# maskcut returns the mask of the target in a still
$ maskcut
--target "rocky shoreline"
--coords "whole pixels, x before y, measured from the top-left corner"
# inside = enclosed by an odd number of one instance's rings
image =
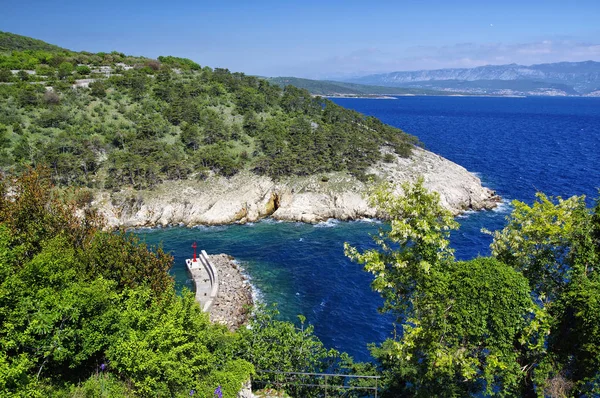
[[[227,326],[229,330],[234,331],[242,325],[246,323],[250,314],[254,302],[253,297],[252,286],[239,265],[231,256],[225,254],[209,255],[209,258],[217,270],[220,282],[218,294],[210,311],[210,318],[212,322],[223,324]]]
[[[271,178],[244,171],[230,178],[211,177],[203,181],[192,180],[164,182],[152,190],[144,191],[123,190],[119,192],[97,191],[92,205],[104,215],[109,227],[148,227],[174,225],[218,225],[251,222],[267,217],[282,220],[315,223],[329,219],[348,220],[378,217],[377,211],[368,205],[366,196],[369,186],[347,173],[331,173],[302,177],[291,177],[275,181]],[[462,167],[440,156],[420,148],[415,148],[411,157],[401,158],[382,147],[382,153],[392,155],[389,162],[380,162],[366,171],[378,181],[389,181],[398,185],[422,177],[426,188],[439,193],[442,205],[455,214],[470,210],[492,209],[498,205],[500,198],[491,190],[482,186],[479,178]]]

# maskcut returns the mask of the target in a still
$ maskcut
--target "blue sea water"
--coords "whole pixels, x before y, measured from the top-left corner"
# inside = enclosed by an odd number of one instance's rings
[[[338,104],[378,118],[419,138],[426,148],[459,164],[480,177],[484,185],[493,189],[504,199],[504,205],[494,212],[483,212],[460,218],[461,228],[452,235],[452,244],[459,259],[466,259],[489,254],[490,236],[479,233],[482,227],[492,230],[501,229],[510,210],[509,202],[516,199],[531,204],[537,191],[548,195],[565,197],[586,194],[590,206],[598,195],[600,184],[600,98],[548,97],[507,98],[503,97],[399,97],[395,100],[361,99],[335,99]]]
[[[489,254],[490,237],[481,233],[481,228],[492,230],[501,229],[510,210],[510,201],[515,199],[531,203],[537,190],[555,196],[588,195],[590,205],[600,186],[600,98],[549,98],[433,97],[400,97],[394,100],[360,99],[335,99],[338,104],[378,118],[420,138],[427,148],[463,166],[480,177],[485,185],[497,191],[505,200],[498,210],[472,213],[459,217],[460,229],[452,234],[451,241],[459,260]],[[379,314],[377,309],[382,303],[380,297],[369,289],[371,276],[343,256],[343,242],[363,248],[373,247],[369,236],[383,226],[374,222],[328,222],[312,226],[299,223],[283,223],[268,220],[252,224],[215,227],[149,229],[136,231],[149,244],[161,244],[176,257],[172,271],[179,286],[191,286],[185,271],[184,260],[192,254],[191,244],[195,241],[209,253],[229,253],[243,264],[264,301],[270,303],[277,302],[284,319],[295,320],[297,314],[304,314],[326,346],[346,351],[359,360],[369,360],[368,343],[378,343],[393,335],[393,316]]]

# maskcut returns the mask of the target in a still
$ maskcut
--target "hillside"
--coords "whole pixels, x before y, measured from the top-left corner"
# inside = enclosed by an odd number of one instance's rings
[[[10,173],[18,172],[31,165],[45,164],[52,168],[54,182],[60,185],[115,190],[126,188],[147,189],[169,180],[205,179],[212,176],[230,177],[243,170],[277,179],[288,176],[300,176],[331,172],[346,172],[363,180],[367,168],[382,159],[380,148],[387,147],[400,156],[409,156],[417,139],[377,120],[343,108],[325,99],[312,97],[308,91],[289,86],[283,89],[264,80],[223,69],[210,69],[183,58],[160,57],[156,60],[127,56],[117,52],[92,54],[37,51],[16,52],[0,56],[1,79],[9,83],[0,86],[1,169]],[[26,69],[31,72],[14,75],[7,69]]]
[[[51,52],[62,51],[69,51],[65,49],[45,42],[44,41],[28,37],[7,32],[0,31],[0,52],[33,50],[38,51],[47,51]]]
[[[338,95],[357,96],[380,95],[447,95],[448,93],[440,91],[416,88],[405,88],[378,86],[342,82],[322,80],[316,80],[291,77],[272,77],[266,79],[272,83],[278,85],[283,88],[288,85],[292,85],[299,88],[308,90],[312,95],[334,96]]]
[[[347,81],[354,83],[396,87],[413,87],[448,90],[462,90],[467,87],[474,93],[497,93],[501,90],[510,90],[514,94],[527,94],[584,95],[600,89],[600,62],[588,61],[584,62],[566,62],[526,66],[514,64],[504,65],[490,65],[473,68],[465,68],[395,72],[383,74],[369,75]]]
[[[88,190],[85,198],[103,213],[112,227],[181,223],[188,224],[221,224],[250,221],[269,216],[280,219],[314,222],[329,218],[352,219],[375,215],[364,196],[371,180],[415,181],[420,174],[426,176],[428,188],[440,192],[445,207],[453,212],[494,207],[498,198],[465,169],[431,153],[417,149],[418,139],[378,120],[341,107],[332,102],[289,84],[282,88],[263,79],[199,65],[188,59],[160,55],[156,60],[117,53],[74,53],[38,51],[15,52],[0,56],[0,84],[0,169],[9,174],[18,174],[32,166],[45,165],[50,168],[53,182],[61,187],[83,187]]]

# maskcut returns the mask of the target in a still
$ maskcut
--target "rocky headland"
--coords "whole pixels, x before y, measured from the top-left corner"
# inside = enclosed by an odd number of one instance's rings
[[[296,221],[314,223],[329,219],[352,220],[368,217],[377,217],[377,211],[368,205],[366,198],[367,185],[346,173],[333,173],[304,177],[291,177],[275,181],[267,176],[261,176],[245,171],[230,178],[212,177],[202,181],[191,180],[163,183],[152,190],[144,191],[125,190],[111,193],[105,191],[97,193],[93,205],[104,214],[109,227],[123,226],[128,227],[182,225],[214,225],[251,222],[270,216],[278,220]],[[379,162],[367,171],[380,181],[388,181],[398,184],[407,181],[414,181],[422,175],[426,188],[439,193],[442,205],[456,214],[469,210],[491,209],[497,205],[499,198],[493,191],[482,186],[480,179],[462,167],[438,155],[420,148],[415,148],[411,157],[403,158],[394,155],[391,162]]]

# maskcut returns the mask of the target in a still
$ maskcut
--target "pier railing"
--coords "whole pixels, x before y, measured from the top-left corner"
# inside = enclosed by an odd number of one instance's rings
[[[320,373],[288,372],[276,371],[257,371],[256,375],[253,379],[254,388],[274,388],[277,390],[284,390],[289,395],[293,397],[373,397],[377,398],[380,384],[380,376],[355,375]]]
[[[208,274],[211,286],[211,290],[208,301],[204,305],[203,312],[209,312],[212,306],[214,301],[217,297],[219,288],[219,280],[217,270],[211,262],[205,250],[201,250],[200,259],[203,263]]]

